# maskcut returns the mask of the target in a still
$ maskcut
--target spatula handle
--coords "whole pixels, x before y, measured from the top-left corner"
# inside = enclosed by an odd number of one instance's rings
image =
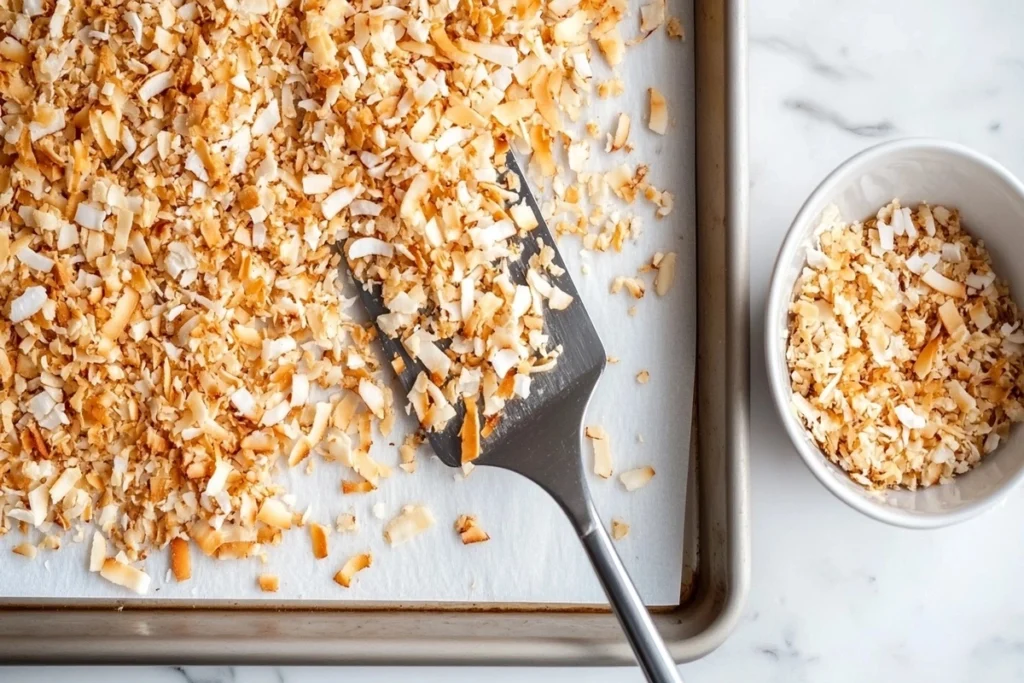
[[[657,683],[683,683],[675,664],[617,553],[607,532],[601,523],[592,504],[588,506],[592,524],[579,526],[581,539],[607,596],[611,606],[623,629],[641,668],[648,680]]]

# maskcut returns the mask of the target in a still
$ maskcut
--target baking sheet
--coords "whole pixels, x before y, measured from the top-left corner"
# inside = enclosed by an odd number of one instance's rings
[[[676,194],[676,208],[667,219],[655,220],[649,206],[642,201],[630,210],[644,218],[643,234],[620,254],[580,254],[578,239],[565,237],[558,245],[609,354],[620,360],[607,368],[588,411],[587,424],[600,424],[610,433],[616,471],[650,464],[658,474],[643,490],[627,494],[617,481],[588,477],[598,510],[606,521],[616,515],[631,524],[631,534],[616,545],[647,604],[661,606],[678,605],[682,578],[682,537],[691,422],[695,349],[694,75],[692,42],[669,41],[663,29],[629,51],[619,70],[627,92],[613,100],[594,99],[586,115],[610,132],[620,111],[632,117],[631,153],[599,154],[604,142],[594,141],[590,167],[606,170],[620,163],[648,163],[653,184]],[[305,530],[290,531],[280,546],[267,548],[267,560],[213,562],[194,553],[193,580],[180,585],[166,578],[167,554],[157,551],[145,564],[154,580],[150,598],[191,602],[202,600],[436,602],[583,604],[604,603],[603,594],[570,526],[556,505],[536,486],[512,473],[479,467],[468,479],[429,456],[424,446],[419,470],[412,476],[398,470],[375,494],[342,497],[338,488],[345,468],[318,461],[311,476],[302,469],[281,473],[300,510],[312,505],[311,520],[330,524],[340,512],[353,511],[361,523],[359,534],[331,534],[329,559],[314,562]],[[122,600],[132,596],[86,571],[88,543],[67,543],[59,553],[44,551],[33,562],[9,552],[21,534],[3,539],[0,596],[7,598],[85,598]],[[624,293],[609,295],[608,286],[615,275],[632,276],[658,250],[679,252],[676,287],[661,299],[652,290],[639,302]],[[411,502],[427,503],[438,521],[433,529],[406,544],[391,549],[380,535],[385,521]],[[660,138],[646,129],[647,87],[657,86],[669,100],[670,134]],[[350,553],[372,551],[375,563],[346,591],[330,580]],[[459,514],[476,514],[492,538],[486,543],[464,547],[450,527]],[[262,571],[280,575],[282,588],[275,594],[260,593],[254,579]],[[692,3],[669,3],[669,14],[692,27]],[[397,450],[378,440],[372,456],[388,463],[397,463]],[[599,57],[594,58],[596,82],[610,76]],[[651,371],[651,381],[641,387],[634,377],[642,368]],[[398,444],[408,424],[398,427],[390,440]],[[383,521],[372,514],[376,503],[382,503]],[[630,30],[640,22],[636,16],[626,20]]]

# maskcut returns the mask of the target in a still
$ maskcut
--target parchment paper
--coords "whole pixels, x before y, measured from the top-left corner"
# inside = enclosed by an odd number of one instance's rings
[[[581,253],[578,239],[564,237],[558,245],[609,353],[620,360],[606,369],[587,416],[587,424],[600,424],[610,433],[616,476],[608,481],[589,474],[590,488],[604,520],[617,515],[632,526],[628,536],[615,544],[647,604],[677,605],[681,586],[683,521],[690,438],[695,362],[695,266],[694,185],[695,151],[693,48],[690,35],[683,41],[669,40],[663,27],[641,44],[631,48],[619,70],[627,92],[614,100],[594,99],[583,121],[596,120],[604,131],[613,131],[619,111],[633,120],[629,140],[636,150],[604,155],[604,140],[592,142],[591,167],[606,170],[620,163],[649,163],[651,182],[676,194],[675,210],[668,218],[656,220],[648,203],[641,200],[630,210],[644,217],[643,235],[620,253]],[[148,598],[187,600],[470,602],[592,604],[606,601],[570,525],[557,507],[537,486],[509,472],[479,467],[466,479],[432,457],[424,446],[418,471],[411,476],[398,469],[373,495],[341,496],[342,466],[318,462],[310,476],[301,468],[281,472],[301,511],[312,504],[312,520],[331,525],[339,512],[354,511],[361,525],[358,534],[331,533],[329,558],[314,561],[305,529],[288,532],[282,545],[268,548],[268,560],[210,561],[193,548],[193,579],[181,585],[167,578],[167,552],[155,552],[145,564],[154,581]],[[128,599],[136,596],[87,572],[88,542],[73,543],[68,535],[60,552],[42,551],[32,562],[9,551],[24,537],[15,532],[0,540],[0,598],[73,598]],[[637,302],[624,291],[612,296],[608,290],[614,275],[634,276],[655,251],[672,251],[679,253],[676,285],[666,297],[656,297],[649,274],[647,295]],[[406,503],[427,503],[438,523],[413,541],[391,549],[381,536],[384,523]],[[666,137],[653,134],[646,127],[649,86],[657,86],[668,99],[670,126]],[[371,550],[375,562],[346,590],[330,579],[352,553]],[[461,513],[476,514],[492,540],[464,547],[451,527]],[[650,464],[658,473],[647,487],[628,494],[617,479],[619,471]],[[679,18],[687,32],[692,25],[692,2],[669,2],[669,14]],[[255,577],[263,571],[281,576],[279,593],[260,593]],[[634,3],[622,31],[628,40],[639,27],[639,3]],[[377,442],[372,457],[397,464],[397,449]],[[595,83],[611,75],[600,56],[594,55]],[[645,368],[652,374],[648,384],[640,386],[634,376]],[[385,520],[375,518],[371,507],[384,503]],[[398,444],[408,424],[398,427],[390,440]],[[585,453],[589,473],[592,453]]]

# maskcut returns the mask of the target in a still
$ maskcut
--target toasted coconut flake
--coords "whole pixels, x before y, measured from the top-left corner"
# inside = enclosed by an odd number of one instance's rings
[[[254,398],[247,388],[241,387],[230,394],[230,401],[232,405],[242,416],[252,419],[256,416],[256,403]]]
[[[611,477],[613,473],[612,457],[610,447],[610,438],[606,431],[600,426],[586,426],[585,435],[591,440],[594,451],[594,464],[593,469],[594,473],[603,478],[607,479]]]
[[[317,523],[311,523],[309,526],[313,554],[316,559],[325,559],[328,555],[328,542],[327,538],[329,533],[329,528]]]
[[[215,465],[214,471],[208,481],[204,493],[211,497],[215,497],[224,490],[228,477],[232,471],[232,467],[225,460],[218,460]]]
[[[362,193],[364,189],[360,183],[354,186],[341,188],[328,195],[321,203],[321,210],[323,215],[326,220],[331,220],[347,207]]]
[[[342,480],[342,490],[343,494],[367,493],[377,489],[370,481],[358,481]]]
[[[480,527],[476,517],[471,515],[460,515],[456,521],[454,527],[464,545],[476,543],[484,542],[490,539],[489,535]]]
[[[556,311],[565,310],[571,305],[574,300],[574,298],[566,292],[557,287],[552,287],[548,302],[549,308]]]
[[[421,505],[408,505],[403,507],[401,512],[386,525],[384,531],[384,538],[392,546],[405,542],[422,533],[434,525],[434,518],[429,509]]]
[[[49,513],[50,507],[50,500],[48,490],[45,484],[41,484],[30,491],[28,496],[32,525],[38,528],[44,523]]]
[[[626,490],[632,492],[647,485],[655,475],[654,467],[646,466],[639,468],[629,470],[620,474],[619,478]]]
[[[655,278],[655,290],[658,296],[665,296],[670,290],[675,278],[677,255],[675,252],[669,252],[664,255],[659,264],[657,274]]]
[[[946,386],[948,392],[963,413],[969,413],[977,409],[977,400],[965,389],[961,383],[955,380],[950,380]]]
[[[379,418],[383,418],[385,405],[383,391],[373,383],[364,379],[359,382],[358,390],[360,397],[373,414]]]
[[[663,136],[667,130],[668,120],[667,103],[663,95],[657,89],[653,87],[649,89],[649,111],[648,126],[651,131]]]
[[[69,467],[63,471],[57,479],[50,487],[48,492],[51,503],[55,504],[61,502],[81,479],[82,475],[81,470],[77,467]]]
[[[667,32],[670,38],[678,40],[682,40],[685,36],[681,23],[676,17],[670,17],[667,23]]]
[[[171,539],[170,546],[170,560],[171,570],[177,582],[181,582],[188,581],[191,577],[191,561],[190,548],[187,540],[180,538]]]
[[[633,278],[621,276],[614,277],[610,290],[612,294],[617,294],[624,288],[636,299],[640,299],[645,295],[646,289],[644,283],[638,278]]]
[[[151,577],[141,570],[121,562],[114,558],[109,558],[104,561],[100,570],[100,575],[105,579],[115,584],[129,589],[138,594],[146,594],[150,588]]]
[[[636,374],[636,381],[640,384],[646,384],[650,379],[650,372],[646,370],[642,370]]]
[[[968,310],[968,314],[972,322],[978,331],[984,332],[994,321],[988,313],[983,301],[976,301],[974,305]]]
[[[941,337],[935,337],[924,347],[918,355],[913,368],[917,377],[922,379],[930,373],[934,365],[936,357],[941,345]]]
[[[927,425],[927,420],[923,417],[917,414],[911,407],[904,405],[898,405],[894,407],[894,413],[902,424],[906,427],[912,429],[922,429]]]
[[[263,501],[256,518],[257,520],[275,528],[284,529],[289,529],[292,525],[293,515],[288,509],[283,502],[272,498],[268,498]]]
[[[227,541],[218,547],[216,554],[217,559],[221,560],[236,559],[244,559],[253,555],[257,549],[257,543],[250,541]]]
[[[334,575],[334,581],[345,588],[351,587],[352,582],[356,574],[372,565],[372,553],[360,553],[349,558],[340,570]]]
[[[621,63],[624,57],[625,51],[625,44],[619,32],[618,28],[614,28],[597,39],[599,49],[610,67],[614,67]]]
[[[358,524],[356,516],[351,513],[341,513],[336,520],[336,529],[340,532],[355,532],[358,528]]]
[[[278,576],[273,574],[260,574],[257,579],[258,586],[262,592],[277,592],[280,587],[280,581]]]
[[[137,94],[140,100],[144,102],[157,96],[169,88],[173,85],[174,74],[166,71],[162,71],[151,75],[140,87]]]
[[[624,113],[620,113],[618,118],[614,135],[611,141],[610,147],[608,151],[616,151],[621,149],[626,145],[630,129],[630,118]]]
[[[37,555],[37,547],[29,543],[21,543],[13,547],[12,550],[15,554],[21,555],[29,559],[34,559]]]
[[[308,174],[303,177],[302,184],[303,192],[308,195],[325,194],[331,191],[332,184],[331,177],[326,174]]]
[[[94,531],[92,543],[90,551],[89,571],[94,572],[99,572],[102,568],[107,556],[106,546],[107,547],[106,541],[102,534],[98,531]]]
[[[966,298],[966,290],[964,286],[944,276],[935,269],[925,271],[921,276],[922,281],[934,289],[949,296],[960,298]]]
[[[947,299],[938,309],[938,314],[945,328],[952,338],[958,338],[965,325],[964,321],[957,308],[955,302],[951,299]]]
[[[475,398],[465,402],[466,411],[462,427],[460,428],[461,450],[461,462],[466,463],[478,458],[481,453],[480,426],[477,403]]]
[[[611,525],[611,534],[613,539],[617,541],[626,537],[629,533],[630,529],[630,525],[618,518],[612,518]]]

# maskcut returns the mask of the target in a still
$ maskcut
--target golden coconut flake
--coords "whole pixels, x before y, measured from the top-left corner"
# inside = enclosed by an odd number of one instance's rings
[[[360,553],[349,558],[340,570],[334,575],[334,581],[338,584],[346,588],[351,587],[352,582],[356,574],[372,565],[372,553]]]
[[[466,412],[462,427],[460,428],[461,448],[461,463],[467,463],[478,458],[481,454],[480,427],[476,399],[465,402]]]
[[[668,118],[667,103],[661,92],[653,87],[649,89],[649,109],[648,126],[651,131],[663,136],[667,132]]]
[[[183,582],[191,579],[191,557],[189,544],[187,540],[180,538],[174,538],[170,543],[171,570],[177,582]]]
[[[488,541],[490,537],[479,525],[477,518],[471,515],[460,515],[456,521],[454,526],[456,533],[458,533],[463,544],[466,545]]]
[[[114,584],[127,588],[138,594],[147,594],[151,583],[151,578],[144,572],[114,558],[106,558],[100,570],[100,576]]]
[[[328,540],[329,528],[317,523],[310,523],[309,529],[313,555],[316,559],[325,559],[328,555]]]
[[[632,492],[647,485],[652,480],[655,475],[654,467],[646,466],[639,468],[629,470],[620,474],[619,478],[626,490]]]
[[[613,473],[613,468],[610,444],[610,438],[606,431],[601,426],[594,425],[586,427],[585,434],[592,442],[594,453],[594,462],[593,469],[594,473],[601,477],[606,479],[611,477]]]

